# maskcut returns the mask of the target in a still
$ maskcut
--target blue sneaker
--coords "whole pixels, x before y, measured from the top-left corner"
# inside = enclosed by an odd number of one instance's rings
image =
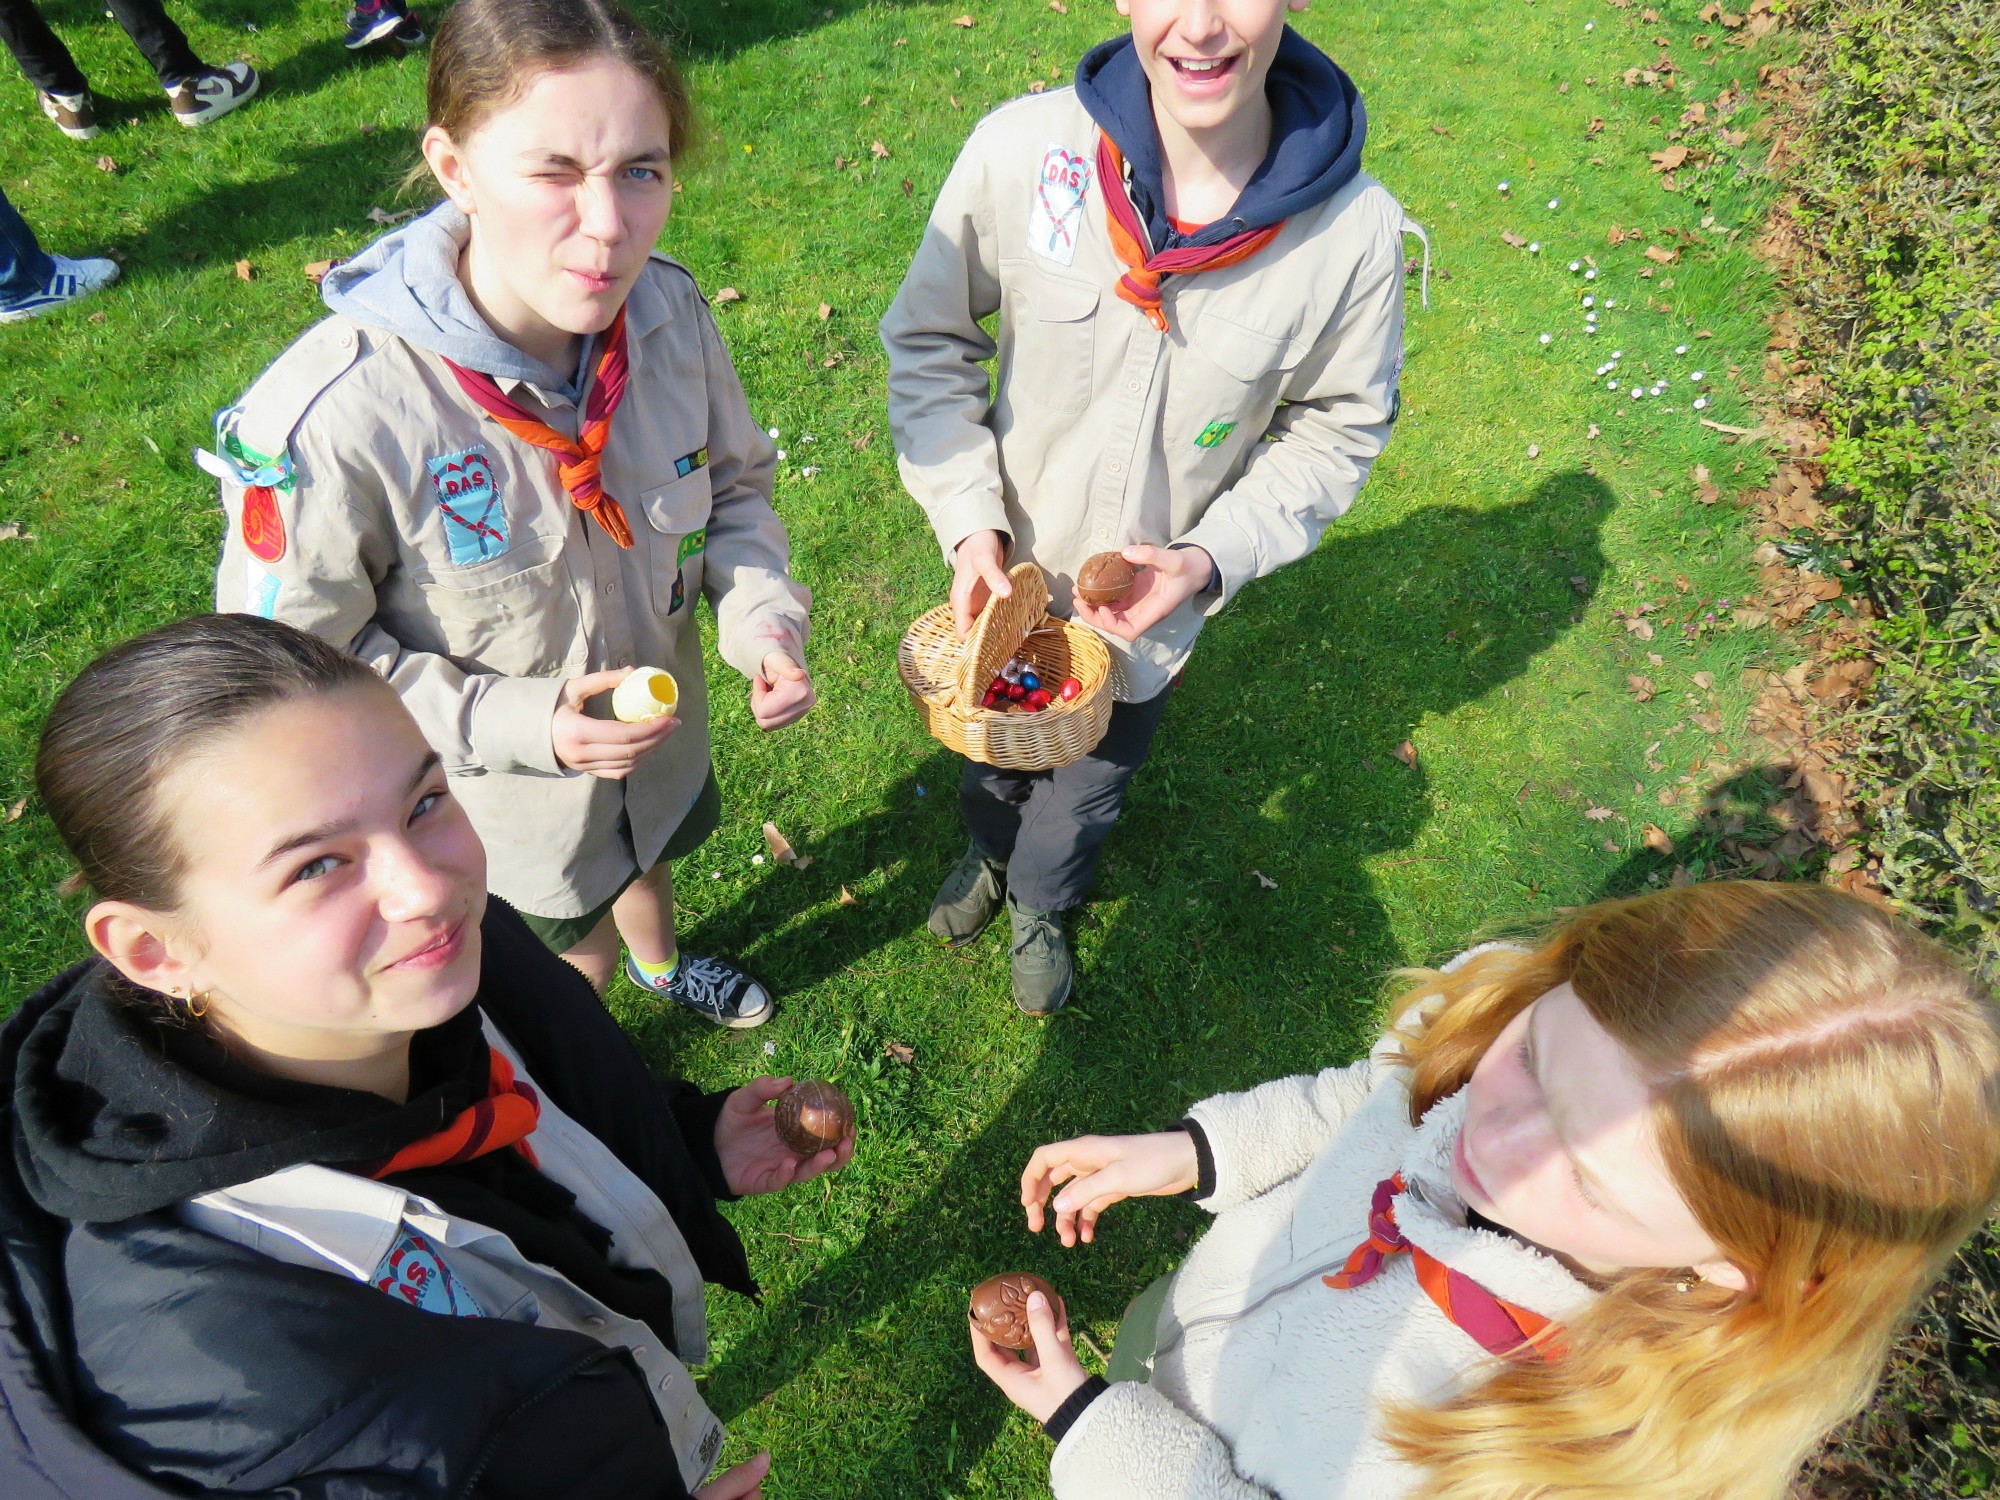
[[[746,973],[723,960],[682,954],[672,976],[652,981],[642,974],[628,953],[626,960],[626,977],[643,992],[670,999],[712,1023],[732,1029],[745,1029],[763,1025],[775,1013],[769,992]]]
[[[401,48],[411,48],[423,45],[428,39],[421,27],[419,19],[415,13],[411,12],[405,16],[402,22],[391,34],[391,40]]]
[[[344,45],[348,50],[358,50],[396,34],[408,19],[405,9],[395,0],[359,0],[347,12]],[[416,34],[421,41],[421,31]]]
[[[40,291],[10,303],[0,303],[0,323],[22,322],[88,296],[115,282],[121,272],[116,262],[101,258],[73,259],[52,255],[53,268],[47,283]]]

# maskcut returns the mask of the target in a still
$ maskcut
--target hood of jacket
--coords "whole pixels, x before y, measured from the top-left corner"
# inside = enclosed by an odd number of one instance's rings
[[[240,1063],[200,1028],[174,1024],[144,1004],[134,1004],[126,981],[99,959],[72,969],[36,995],[13,1029],[19,1040],[12,1067],[15,1164],[27,1193],[44,1211],[62,1220],[91,1222],[120,1221],[301,1163],[360,1163],[379,1159],[440,1129],[484,1093],[487,1053],[477,1008],[469,1006],[449,1022],[417,1034],[411,1045],[411,1097],[400,1105],[374,1094],[279,1079]]]
[[[1098,125],[1117,145],[1129,168],[1132,197],[1155,251],[1175,245],[1203,246],[1282,221],[1324,202],[1359,173],[1365,134],[1365,113],[1358,87],[1331,59],[1287,25],[1267,77],[1265,93],[1273,115],[1268,153],[1227,215],[1190,236],[1173,232],[1164,205],[1162,158],[1149,84],[1129,33],[1094,47],[1079,63],[1075,78],[1076,93]]]
[[[458,265],[469,234],[469,220],[448,199],[415,220],[373,241],[354,257],[328,271],[321,284],[322,299],[330,310],[496,379],[516,378],[545,391],[573,393],[576,372],[557,370],[503,340],[483,320],[458,276]]]

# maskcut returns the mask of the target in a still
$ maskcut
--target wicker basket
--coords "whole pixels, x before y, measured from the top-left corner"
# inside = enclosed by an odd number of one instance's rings
[[[1018,770],[1051,770],[1073,763],[1094,748],[1106,732],[1112,706],[1112,661],[1104,641],[1087,627],[1047,615],[1048,591],[1040,568],[1025,562],[1009,570],[1014,592],[1008,599],[991,598],[967,640],[959,641],[948,602],[915,620],[898,647],[898,673],[931,734],[949,748],[982,763]],[[980,707],[984,690],[1011,656],[1033,662],[1046,683],[1074,676],[1082,690],[1068,702],[1057,698],[1039,713],[1009,713]]]

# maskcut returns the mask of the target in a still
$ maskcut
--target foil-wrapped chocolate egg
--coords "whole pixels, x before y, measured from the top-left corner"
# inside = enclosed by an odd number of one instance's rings
[[[823,1081],[804,1081],[796,1084],[775,1102],[776,1129],[784,1145],[804,1159],[825,1150],[835,1148],[853,1132],[855,1115],[852,1104],[839,1089]]]
[[[1033,1291],[1040,1291],[1047,1300],[1056,1323],[1060,1327],[1064,1318],[1064,1303],[1048,1281],[1032,1273],[1010,1272],[988,1278],[973,1289],[970,1299],[970,1317],[979,1331],[995,1343],[1008,1348],[1025,1351],[1034,1345],[1027,1310],[1027,1298]]]
[[[1113,551],[1095,554],[1086,559],[1078,571],[1074,595],[1087,603],[1098,606],[1116,604],[1130,593],[1136,580],[1136,569],[1121,553]]]

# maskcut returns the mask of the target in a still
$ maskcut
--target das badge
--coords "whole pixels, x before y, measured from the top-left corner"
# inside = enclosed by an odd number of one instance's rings
[[[1066,267],[1073,265],[1078,234],[1082,226],[1085,199],[1093,177],[1094,165],[1089,158],[1052,142],[1046,149],[1035,183],[1027,236],[1031,250]]]

